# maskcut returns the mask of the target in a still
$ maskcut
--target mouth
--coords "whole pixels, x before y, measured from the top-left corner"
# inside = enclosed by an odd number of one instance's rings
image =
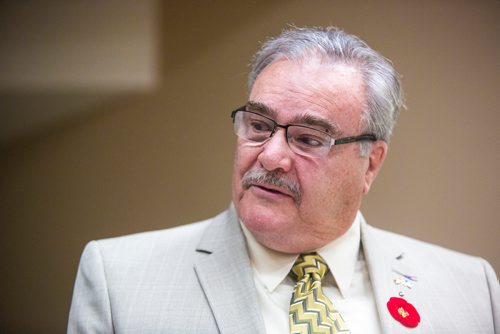
[[[251,187],[254,187],[266,192],[273,194],[286,196],[294,198],[293,197],[293,195],[287,192],[283,189],[271,185],[263,184],[252,184]]]
[[[282,173],[257,170],[251,170],[246,172],[242,179],[241,183],[243,190],[251,190],[256,195],[265,197],[276,200],[278,199],[291,198],[297,206],[301,204],[301,193],[299,184],[290,177]]]

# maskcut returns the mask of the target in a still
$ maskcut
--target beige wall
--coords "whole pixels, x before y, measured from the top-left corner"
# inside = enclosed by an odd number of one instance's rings
[[[1,272],[0,333],[63,333],[79,256],[86,242],[93,239],[177,225],[214,215],[229,204],[234,139],[230,124],[229,111],[245,102],[246,66],[259,41],[278,33],[287,22],[302,25],[323,25],[332,23],[361,36],[373,47],[392,60],[402,74],[409,109],[401,115],[384,168],[363,206],[364,213],[371,224],[486,258],[500,271],[497,214],[500,184],[496,173],[500,170],[498,147],[499,104],[500,2],[493,0],[465,1],[386,1],[345,1],[259,1],[235,6],[233,1],[189,1],[174,6],[165,2],[160,8],[162,83],[154,92],[109,100],[101,104],[85,120],[10,146],[0,151],[0,234]]]

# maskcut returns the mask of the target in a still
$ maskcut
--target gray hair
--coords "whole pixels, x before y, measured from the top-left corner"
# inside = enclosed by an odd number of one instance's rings
[[[259,73],[268,65],[278,60],[285,59],[300,61],[312,56],[317,56],[332,63],[340,63],[352,66],[358,69],[364,80],[367,97],[367,106],[363,113],[363,131],[367,133],[373,133],[377,138],[388,142],[400,111],[404,104],[403,93],[399,76],[389,60],[371,48],[357,36],[351,35],[335,27],[323,28],[316,27],[308,28],[291,27],[280,35],[265,42],[254,57],[248,79],[248,87],[250,92]],[[361,154],[366,155],[370,151],[370,142],[361,142]]]

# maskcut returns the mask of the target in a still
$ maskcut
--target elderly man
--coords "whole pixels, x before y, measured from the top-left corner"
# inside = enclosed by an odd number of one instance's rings
[[[491,267],[483,260],[370,227],[359,212],[362,196],[368,192],[387,154],[389,138],[402,104],[402,95],[398,75],[389,62],[359,39],[333,27],[325,28],[294,28],[267,42],[256,55],[250,75],[248,102],[231,114],[237,142],[233,179],[233,202],[229,209],[212,219],[172,229],[90,242],[83,253],[76,281],[68,328],[69,333],[425,333],[494,333],[500,331],[500,295],[498,282]]]

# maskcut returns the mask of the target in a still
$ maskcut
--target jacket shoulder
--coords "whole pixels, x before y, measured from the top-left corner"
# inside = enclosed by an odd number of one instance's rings
[[[136,248],[142,246],[161,244],[168,247],[175,247],[179,245],[192,244],[196,244],[211,221],[213,219],[208,219],[201,221],[160,230],[142,232],[121,236],[97,240],[93,242],[99,243],[99,247],[107,249],[120,248]]]
[[[462,262],[479,264],[485,262],[485,260],[479,257],[467,254],[457,251],[435,244],[427,242],[403,235],[396,233],[384,230],[368,225],[367,224],[366,228],[370,234],[378,240],[380,245],[391,246],[403,250],[407,249],[414,253],[425,257],[431,254],[437,255],[461,264]]]
[[[192,263],[196,247],[202,237],[214,218],[211,218],[206,220],[161,230],[150,231],[115,237],[91,241],[86,246],[82,255],[82,261],[90,257],[96,257],[101,259],[102,263],[105,267],[112,267],[117,273],[119,268],[141,268],[150,265],[161,263],[166,261],[172,265],[177,263],[181,263],[186,266]]]

